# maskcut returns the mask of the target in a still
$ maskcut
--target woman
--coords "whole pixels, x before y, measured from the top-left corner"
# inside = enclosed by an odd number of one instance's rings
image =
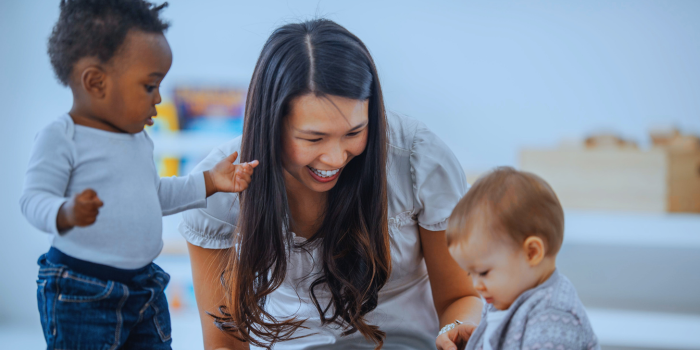
[[[208,167],[234,151],[240,151],[240,161],[259,160],[250,187],[240,196],[219,193],[209,198],[207,209],[186,212],[180,229],[188,243],[206,349],[242,349],[262,347],[280,349],[353,348],[422,349],[435,347],[438,328],[459,320],[466,323],[437,338],[437,347],[448,349],[468,338],[470,327],[478,323],[482,305],[467,274],[453,261],[447,250],[444,232],[451,210],[468,188],[461,167],[449,149],[421,123],[407,118],[386,115],[376,68],[366,46],[346,29],[328,20],[317,20],[279,27],[266,42],[255,69],[248,92],[243,136],[218,147],[196,169]]]

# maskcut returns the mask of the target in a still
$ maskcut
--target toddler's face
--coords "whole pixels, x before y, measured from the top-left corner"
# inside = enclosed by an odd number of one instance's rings
[[[485,215],[481,215],[475,221],[466,236],[467,238],[457,242],[450,246],[449,251],[453,257],[462,268],[470,274],[474,287],[481,295],[487,303],[491,303],[497,310],[507,310],[520,294],[537,285],[537,276],[533,268],[529,265],[524,248],[511,241],[505,232],[494,232],[493,226],[489,224]]]
[[[162,80],[169,70],[172,62],[172,54],[167,41],[163,35],[158,33],[149,33],[133,30],[128,33],[124,43],[115,57],[110,71],[107,95],[109,108],[107,119],[111,124],[122,132],[135,133],[141,132],[145,126],[153,124],[152,117],[157,116],[155,106],[161,102],[159,88]]]

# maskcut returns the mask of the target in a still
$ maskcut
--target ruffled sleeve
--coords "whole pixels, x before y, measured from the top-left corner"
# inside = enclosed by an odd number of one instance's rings
[[[225,249],[233,246],[234,235],[237,231],[237,225],[240,203],[237,193],[217,193],[207,198],[207,207],[183,212],[183,219],[179,226],[179,231],[188,242],[194,245],[210,249]],[[240,137],[216,148],[192,170],[192,174],[210,169],[217,163],[232,153],[240,150]],[[235,164],[240,163],[237,158]]]
[[[423,124],[419,122],[413,141],[410,154],[411,172],[413,183],[414,205],[414,212],[417,217],[420,226],[431,231],[441,231],[446,229],[449,216],[457,203],[466,192],[468,187],[463,169],[452,152],[443,141]]]

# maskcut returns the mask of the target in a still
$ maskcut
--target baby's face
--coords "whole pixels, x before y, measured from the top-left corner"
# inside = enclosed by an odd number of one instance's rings
[[[493,226],[487,224],[486,219],[476,219],[466,236],[468,238],[455,242],[449,249],[450,253],[460,266],[471,276],[474,287],[481,295],[487,303],[491,303],[497,310],[505,310],[525,291],[537,285],[537,276],[534,270],[529,264],[524,249],[514,242],[504,232],[493,232]]]
[[[152,117],[156,116],[155,106],[161,102],[159,87],[162,80],[169,70],[172,62],[172,54],[167,41],[161,33],[150,33],[133,30],[128,33],[120,52],[114,57],[109,76],[110,81],[108,95],[108,121],[121,132],[136,133],[143,131],[145,125],[153,125]]]

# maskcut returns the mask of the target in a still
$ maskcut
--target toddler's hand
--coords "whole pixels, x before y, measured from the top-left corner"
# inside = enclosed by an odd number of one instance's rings
[[[235,152],[215,165],[211,170],[205,172],[205,183],[208,176],[212,184],[207,183],[207,196],[217,192],[241,192],[247,188],[251,180],[254,169],[259,163],[257,160],[247,163],[239,164],[232,164],[238,158],[238,152]]]
[[[57,220],[57,225],[60,232],[72,228],[76,226],[81,227],[92,225],[95,221],[99,212],[99,208],[103,206],[103,202],[99,198],[94,190],[90,189],[87,189],[72,198],[61,206]]]
[[[477,326],[471,323],[463,323],[458,325],[454,328],[438,336],[435,343],[438,350],[460,350],[465,348],[469,339]]]

